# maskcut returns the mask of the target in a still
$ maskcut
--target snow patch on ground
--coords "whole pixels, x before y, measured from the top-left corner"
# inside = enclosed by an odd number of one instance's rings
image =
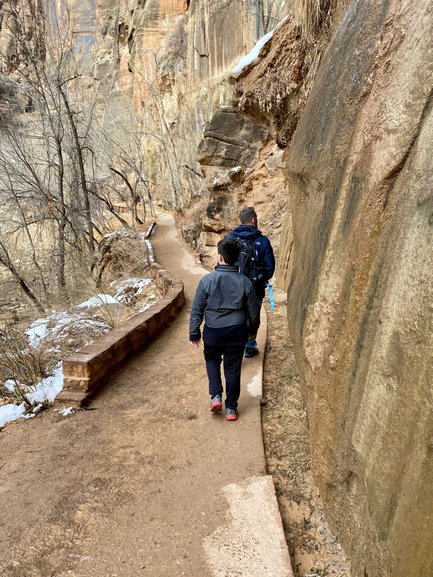
[[[58,363],[55,367],[53,373],[32,388],[33,392],[27,393],[27,397],[32,404],[48,402],[53,402],[55,398],[63,389],[63,375],[62,364]]]
[[[77,334],[84,335],[91,342],[97,337],[111,329],[110,325],[102,319],[89,316],[88,309],[97,308],[105,305],[120,304],[115,298],[109,295],[98,294],[78,305],[70,311],[56,311],[46,317],[35,320],[25,332],[30,349],[37,351],[44,347],[51,353],[58,353],[62,351],[61,344],[70,346]],[[12,379],[8,379],[4,383],[5,388],[19,399],[22,393],[26,401],[19,404],[10,403],[0,406],[0,427],[11,421],[21,418],[30,418],[35,416],[43,407],[45,403],[52,403],[56,397],[63,389],[63,377],[62,364],[60,361],[54,368],[51,374],[37,383],[27,386]]]
[[[100,319],[86,317],[85,310],[75,313],[66,311],[56,312],[48,317],[37,319],[25,332],[30,346],[35,349],[51,341],[58,344],[72,339],[71,335],[81,333],[88,333],[93,335],[89,342],[93,341],[95,332],[102,334],[112,329],[109,324]],[[52,352],[60,352],[59,348],[55,346],[49,350]]]
[[[51,315],[35,320],[25,332],[29,348],[22,352],[39,354],[41,350],[53,354],[55,359],[70,353],[92,342],[97,338],[112,329],[101,313],[102,307],[133,305],[138,298],[143,297],[143,305],[138,312],[146,310],[151,307],[157,299],[156,294],[150,290],[153,283],[152,278],[133,278],[125,279],[120,283],[116,283],[115,296],[104,294],[97,294],[66,311],[53,311]],[[54,368],[52,373],[38,383],[28,386],[9,378],[3,383],[6,390],[14,396],[20,404],[10,403],[0,406],[0,427],[11,421],[21,418],[32,418],[43,408],[46,403],[52,403],[56,396],[63,390],[63,375],[61,361]],[[65,416],[74,411],[70,407],[62,412]],[[27,402],[21,402],[22,394]],[[132,314],[137,314],[131,309]]]
[[[7,404],[0,407],[0,427],[3,427],[7,423],[18,419],[24,417],[25,413],[26,407],[25,403],[19,405],[13,404]]]
[[[45,402],[53,402],[55,398],[63,389],[63,373],[61,363],[58,363],[54,369],[53,373],[32,387],[27,387],[19,383],[19,385],[30,405],[35,405],[31,411],[26,414],[28,407],[24,402],[18,405],[12,403],[0,406],[0,427],[4,426],[8,422],[16,420],[20,418],[30,418],[35,416],[42,409]],[[16,385],[14,381],[9,380],[4,384],[11,392],[15,391]]]
[[[70,407],[67,407],[59,411],[60,414],[64,416],[65,416],[76,413],[75,412],[74,409],[71,405]]]
[[[115,297],[105,294],[98,294],[85,301],[76,306],[79,308],[87,308],[85,309],[100,307],[107,304],[119,304]]]
[[[4,385],[7,390],[13,393],[15,390],[15,383],[13,380],[9,379],[10,380],[5,381]]]
[[[134,278],[129,278],[119,283],[116,283],[117,289],[115,296],[116,302],[125,304],[129,304],[134,298],[138,297],[143,294],[146,287],[152,283],[152,279]]]

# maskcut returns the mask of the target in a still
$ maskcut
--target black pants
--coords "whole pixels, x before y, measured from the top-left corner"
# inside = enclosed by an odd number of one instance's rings
[[[252,338],[254,341],[254,347],[258,346],[257,345],[257,343],[255,341],[257,335],[257,331],[254,332],[256,333],[249,332],[251,335],[250,339],[247,340],[251,341]],[[264,296],[260,299],[258,296],[259,308],[259,316],[260,314]]]
[[[221,361],[223,361],[223,366],[226,385],[226,407],[232,409],[237,409],[240,392],[241,367],[244,351],[244,345],[223,345],[215,346],[204,343],[204,354],[209,383],[209,393],[212,397],[216,395],[222,395],[223,391],[221,375]]]

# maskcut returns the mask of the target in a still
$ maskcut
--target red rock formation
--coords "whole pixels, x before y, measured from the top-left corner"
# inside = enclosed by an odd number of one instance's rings
[[[430,190],[433,176],[430,154],[433,144],[432,86],[433,70],[433,15],[429,1],[373,2],[350,2],[325,55],[291,145],[288,178],[293,226],[293,246],[288,306],[289,324],[304,377],[314,460],[318,480],[330,515],[351,554],[355,576],[386,576],[429,575],[433,569],[433,553],[429,536],[433,522],[433,478],[431,472],[431,427],[433,404],[431,389],[433,269],[431,263],[433,197]]]

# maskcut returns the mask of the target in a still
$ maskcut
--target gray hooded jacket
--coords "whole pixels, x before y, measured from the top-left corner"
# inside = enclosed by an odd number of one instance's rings
[[[200,280],[193,303],[190,318],[190,340],[197,340],[201,338],[200,327],[204,318],[206,326],[213,328],[219,328],[244,324],[248,326],[251,333],[257,332],[260,322],[260,306],[253,286],[250,280],[238,272],[237,266],[225,265],[217,265],[214,272],[207,274]]]

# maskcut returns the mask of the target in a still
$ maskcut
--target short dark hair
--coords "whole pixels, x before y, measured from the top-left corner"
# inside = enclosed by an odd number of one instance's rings
[[[241,246],[237,240],[228,238],[224,238],[218,242],[217,247],[218,254],[222,256],[226,264],[230,265],[234,265],[237,261],[239,257]]]
[[[253,221],[257,216],[254,207],[246,207],[241,210],[240,215],[240,221],[242,224],[246,224]]]

